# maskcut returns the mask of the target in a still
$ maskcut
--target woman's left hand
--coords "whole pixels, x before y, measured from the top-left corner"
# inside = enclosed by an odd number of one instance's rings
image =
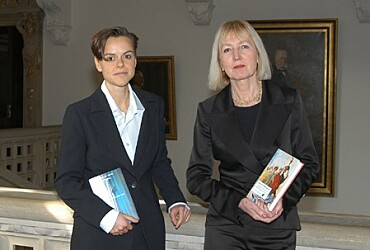
[[[177,229],[181,226],[181,225],[186,223],[189,221],[191,214],[190,210],[185,206],[183,205],[178,205],[176,206],[171,208],[169,215],[172,223],[176,230]]]

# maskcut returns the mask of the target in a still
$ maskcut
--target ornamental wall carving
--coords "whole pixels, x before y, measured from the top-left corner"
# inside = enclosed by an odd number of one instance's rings
[[[0,26],[14,26],[22,36],[24,45],[22,53],[23,55],[23,127],[36,127],[41,126],[42,122],[42,52],[43,26],[44,14],[37,4],[35,0],[0,0]]]

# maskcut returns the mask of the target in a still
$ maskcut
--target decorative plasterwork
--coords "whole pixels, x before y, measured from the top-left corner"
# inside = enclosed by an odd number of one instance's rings
[[[38,5],[45,13],[46,18],[45,27],[48,35],[52,42],[57,45],[67,45],[69,41],[71,28],[70,22],[71,4],[71,0],[36,0]]]
[[[213,0],[185,0],[188,12],[190,15],[194,24],[197,25],[209,25],[211,21],[212,17],[213,10],[215,7],[214,3],[213,5]]]
[[[356,9],[357,16],[360,23],[370,23],[370,0],[354,0],[355,5]]]

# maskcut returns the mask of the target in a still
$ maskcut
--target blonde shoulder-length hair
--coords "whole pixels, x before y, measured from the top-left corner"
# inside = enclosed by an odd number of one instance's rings
[[[211,60],[210,65],[208,79],[208,85],[211,90],[220,90],[227,86],[230,82],[229,77],[222,70],[220,66],[219,60],[219,56],[220,48],[222,42],[231,32],[237,36],[241,39],[251,38],[253,42],[256,47],[258,53],[257,72],[256,72],[258,80],[265,80],[271,78],[271,68],[269,59],[266,51],[262,41],[260,37],[253,27],[246,21],[242,20],[231,20],[233,21],[228,21],[222,24],[216,33],[215,38],[213,43]]]

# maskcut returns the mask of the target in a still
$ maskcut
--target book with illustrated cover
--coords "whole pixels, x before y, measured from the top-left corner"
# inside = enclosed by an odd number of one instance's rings
[[[93,192],[96,195],[113,208],[123,213],[133,217],[139,219],[139,217],[130,193],[126,182],[121,169],[119,168],[107,172],[91,178],[89,180],[90,185]]]
[[[261,174],[247,195],[247,199],[248,198],[254,201],[261,198],[264,202],[268,203],[268,207],[270,211],[274,209],[278,201],[285,193],[298,174],[302,168],[304,164],[300,160],[280,149],[278,149]]]

